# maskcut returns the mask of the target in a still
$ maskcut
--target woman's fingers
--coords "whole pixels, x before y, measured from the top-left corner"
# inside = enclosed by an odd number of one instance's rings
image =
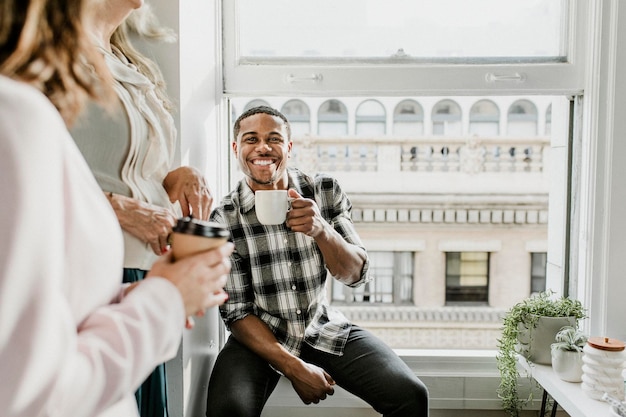
[[[229,257],[235,247],[231,242],[227,243],[218,248],[194,255],[172,262],[172,257],[170,251],[156,261],[148,273],[146,278],[153,276],[166,278],[177,287],[185,306],[186,316],[192,316],[207,309],[224,303],[228,297],[224,289],[231,266]],[[187,329],[193,327],[193,323],[189,319],[186,324]]]
[[[198,310],[195,315],[197,317],[204,317],[206,313],[206,309],[223,304],[228,298],[228,295],[224,290],[215,292],[208,297],[207,297],[205,309]],[[194,328],[195,324],[195,320],[191,315],[186,318],[185,328],[190,330]]]

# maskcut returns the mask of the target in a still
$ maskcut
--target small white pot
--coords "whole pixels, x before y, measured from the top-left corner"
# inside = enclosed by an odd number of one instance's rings
[[[557,349],[551,349],[552,367],[556,375],[561,379],[568,382],[581,382],[582,380],[583,352],[572,351],[568,351]]]

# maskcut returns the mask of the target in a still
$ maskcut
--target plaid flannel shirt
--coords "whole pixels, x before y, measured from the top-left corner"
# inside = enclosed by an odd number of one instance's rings
[[[283,346],[294,355],[299,355],[303,341],[315,348],[332,354],[341,355],[350,331],[350,323],[342,313],[330,307],[326,295],[325,284],[328,274],[322,255],[314,239],[302,233],[292,231],[284,225],[261,225],[257,219],[254,207],[254,193],[243,179],[212,213],[211,220],[227,225],[236,251],[231,255],[232,267],[225,289],[229,295],[227,302],[219,308],[227,328],[232,323],[251,314],[255,315],[266,323]],[[363,247],[350,218],[351,203],[334,178],[321,174],[312,178],[291,167],[288,171],[290,188],[294,188],[303,197],[315,200],[323,217],[349,243]],[[361,279],[352,286],[360,286],[369,280],[368,271],[370,261],[366,261],[361,271]]]

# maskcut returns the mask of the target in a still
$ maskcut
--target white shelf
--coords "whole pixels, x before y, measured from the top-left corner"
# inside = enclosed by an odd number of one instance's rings
[[[522,366],[530,375],[534,379],[540,384],[543,389],[547,391],[554,400],[572,417],[606,417],[610,416],[610,408],[609,404],[603,401],[590,398],[581,388],[581,383],[574,383],[561,380],[554,372],[551,366],[535,364],[531,362],[526,361],[523,357],[519,357],[519,361]]]

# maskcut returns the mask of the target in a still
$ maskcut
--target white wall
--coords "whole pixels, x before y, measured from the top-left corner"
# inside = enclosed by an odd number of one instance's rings
[[[221,76],[221,66],[218,53],[219,47],[215,24],[219,21],[216,1],[210,0],[148,0],[164,25],[178,31],[178,41],[174,44],[144,45],[148,54],[155,58],[163,71],[168,87],[168,93],[177,105],[176,123],[179,130],[178,158],[182,164],[194,166],[205,173],[213,196],[222,196],[225,192],[224,185],[217,182],[218,172],[228,172],[228,139],[222,133],[220,110],[221,91],[218,87]],[[194,331],[185,331],[182,347],[177,358],[168,363],[168,397],[170,417],[195,416],[204,416],[206,392],[209,373],[219,348],[219,330],[221,323],[216,309],[211,309],[203,319],[197,319]]]

